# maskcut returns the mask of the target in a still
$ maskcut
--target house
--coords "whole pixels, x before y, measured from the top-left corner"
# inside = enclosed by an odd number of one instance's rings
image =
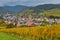
[[[37,26],[32,22],[26,22],[25,25],[27,26],[31,26],[29,27],[33,26]]]
[[[45,19],[45,21],[49,22],[49,18],[45,18],[47,17],[43,18]]]
[[[21,26],[21,23],[20,22],[16,22],[15,24],[17,27]]]
[[[13,21],[9,21],[5,20],[4,22],[7,24],[11,24],[12,22]]]
[[[60,19],[55,19],[55,22],[60,23]]]
[[[49,18],[49,23],[51,23],[55,22],[55,19],[53,18]]]

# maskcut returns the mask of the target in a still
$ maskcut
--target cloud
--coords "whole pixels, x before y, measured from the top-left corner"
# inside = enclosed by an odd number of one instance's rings
[[[9,5],[9,6],[20,5],[33,6],[44,4],[50,4],[48,3],[53,4],[60,4],[60,0],[0,0],[0,6]]]

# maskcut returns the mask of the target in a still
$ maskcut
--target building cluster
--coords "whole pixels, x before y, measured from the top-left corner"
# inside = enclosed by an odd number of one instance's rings
[[[50,24],[54,22],[59,23],[60,23],[60,18],[49,18],[41,16],[38,18],[36,18],[30,15],[29,17],[25,17],[16,15],[10,14],[6,13],[8,14],[4,14],[2,18],[3,18],[5,23],[7,24],[11,24],[12,23],[14,25],[19,26],[23,25],[30,26],[37,26],[43,24],[41,23],[45,23],[43,21],[49,22]],[[37,21],[38,21],[38,22],[37,23]]]

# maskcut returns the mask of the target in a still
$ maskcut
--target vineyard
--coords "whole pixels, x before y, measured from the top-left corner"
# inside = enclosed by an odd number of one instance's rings
[[[3,29],[0,29],[0,32],[9,33],[7,34],[12,34],[12,33],[20,36],[24,36],[24,37],[28,36],[36,38],[38,38],[38,40],[60,40],[60,24],[55,24],[57,25],[47,26],[43,26],[31,27],[27,27],[15,28],[11,28],[5,29],[7,28]],[[36,40],[35,38],[34,40]]]

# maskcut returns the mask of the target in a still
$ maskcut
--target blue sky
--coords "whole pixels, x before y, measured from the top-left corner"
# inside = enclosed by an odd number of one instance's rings
[[[10,6],[19,5],[32,6],[34,6],[44,4],[60,4],[60,0],[0,0],[0,6],[5,6],[6,5]]]

